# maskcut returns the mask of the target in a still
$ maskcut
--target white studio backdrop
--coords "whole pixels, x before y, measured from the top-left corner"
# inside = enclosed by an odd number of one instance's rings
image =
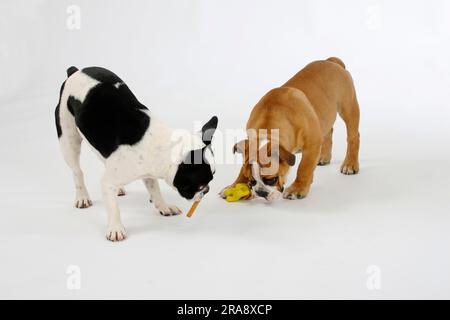
[[[0,297],[67,297],[235,298],[362,297],[406,298],[449,297],[450,285],[448,247],[450,221],[448,217],[450,110],[450,0],[384,0],[301,1],[271,0],[173,0],[165,1],[121,0],[1,0],[0,5],[0,168],[4,232],[0,234]],[[271,207],[259,204],[230,207],[213,195],[232,180],[239,167],[226,165],[218,167],[211,194],[189,225],[181,220],[162,221],[144,214],[145,194],[141,186],[131,187],[122,207],[124,220],[128,219],[130,238],[119,248],[103,241],[104,209],[98,185],[103,168],[92,153],[82,153],[83,168],[87,170],[87,183],[95,204],[85,216],[71,208],[73,193],[70,172],[59,153],[53,115],[67,67],[103,66],[115,72],[125,81],[141,102],[172,127],[189,129],[217,114],[221,130],[243,128],[253,105],[270,89],[281,85],[307,63],[332,56],[341,57],[353,77],[361,107],[361,174],[344,182],[337,171],[345,152],[345,131],[339,118],[336,125],[332,166],[318,169],[310,197],[301,202],[281,202]],[[365,286],[366,266],[380,265],[385,276],[382,293],[374,294]],[[66,291],[66,266],[79,263],[87,280],[83,282],[84,291]],[[165,197],[184,208],[188,205],[164,186]],[[182,277],[177,268],[181,256],[192,277]],[[224,153],[231,152],[215,140],[215,148]],[[168,271],[152,260],[168,262]],[[117,274],[123,275],[112,285],[109,280]],[[105,260],[117,262],[106,267]],[[120,253],[126,260],[116,261]]]
[[[342,58],[354,76],[358,92],[364,102],[370,98],[375,105],[371,108],[362,108],[375,121],[381,120],[389,122],[386,115],[392,111],[391,99],[396,99],[396,108],[409,112],[416,112],[407,106],[408,102],[420,99],[430,108],[430,97],[441,98],[449,77],[450,3],[446,1],[277,1],[204,1],[200,0],[170,1],[82,1],[15,0],[0,3],[0,52],[1,56],[0,101],[4,102],[40,95],[51,95],[55,96],[69,66],[101,65],[112,69],[128,82],[139,98],[150,107],[189,113],[195,119],[204,119],[203,113],[214,110],[232,119],[244,120],[248,114],[240,111],[243,106],[249,108],[267,90],[281,84],[308,62],[334,55]],[[79,25],[74,24],[73,16],[79,12]],[[181,119],[173,121],[175,125],[185,125]],[[170,117],[162,112],[162,117]]]

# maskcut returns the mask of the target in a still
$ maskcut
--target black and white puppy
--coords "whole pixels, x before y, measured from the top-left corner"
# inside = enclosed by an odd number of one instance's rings
[[[123,186],[137,179],[142,179],[148,191],[150,199],[162,215],[176,215],[182,213],[177,207],[166,203],[161,194],[157,179],[163,179],[184,198],[197,200],[210,189],[208,184],[213,178],[214,170],[214,161],[210,143],[218,122],[217,117],[213,117],[203,126],[201,134],[181,134],[165,125],[153,116],[147,108],[139,102],[124,82],[111,71],[98,67],[91,67],[80,70],[71,66],[67,71],[68,77],[61,87],[59,101],[55,111],[56,127],[62,153],[65,160],[73,172],[76,191],[75,206],[80,209],[91,206],[92,202],[87,191],[79,161],[81,143],[84,138],[105,165],[106,170],[101,182],[103,195],[108,214],[107,239],[114,241],[126,239],[126,232],[121,220],[116,196],[124,194]]]

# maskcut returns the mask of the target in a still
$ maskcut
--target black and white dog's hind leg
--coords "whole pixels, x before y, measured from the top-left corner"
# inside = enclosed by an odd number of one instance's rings
[[[183,212],[177,207],[173,205],[168,205],[163,198],[160,191],[159,183],[157,179],[145,178],[147,179],[143,179],[144,184],[146,187],[149,194],[150,200],[154,205],[157,210],[159,210],[160,214],[166,216],[180,215]]]
[[[93,204],[85,185],[83,172],[80,166],[80,160],[81,144],[83,140],[82,136],[80,135],[76,125],[74,116],[69,111],[66,101],[62,102],[62,96],[55,110],[55,119],[60,147],[64,160],[71,169],[73,173],[73,177],[75,185],[75,200],[74,205],[78,208],[88,208]],[[117,187],[117,196],[123,196],[126,194],[125,188],[122,186]],[[64,87],[64,83],[61,89],[61,95]]]
[[[66,103],[62,103],[61,98],[55,111],[55,117],[60,147],[64,160],[71,169],[73,173],[73,177],[75,185],[75,200],[74,205],[78,208],[86,208],[92,205],[92,203],[85,185],[83,173],[80,166],[80,155],[82,138],[77,129],[76,126],[74,117],[70,113],[67,107]]]

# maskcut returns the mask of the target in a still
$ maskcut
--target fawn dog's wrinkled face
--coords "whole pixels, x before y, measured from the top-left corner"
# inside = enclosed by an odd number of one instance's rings
[[[249,183],[252,188],[254,196],[265,198],[266,200],[271,201],[279,199],[283,191],[289,168],[295,164],[295,156],[280,145],[267,140],[260,142],[253,140],[243,140],[237,143],[234,147],[233,152],[242,154],[244,160],[241,173]]]

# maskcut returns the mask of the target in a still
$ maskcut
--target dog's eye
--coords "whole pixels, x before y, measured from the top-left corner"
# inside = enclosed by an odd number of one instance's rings
[[[271,178],[263,178],[263,181],[265,185],[269,185],[272,186],[276,184],[278,180],[278,176]]]
[[[250,180],[250,184],[251,186],[255,186],[256,184],[256,180]]]

